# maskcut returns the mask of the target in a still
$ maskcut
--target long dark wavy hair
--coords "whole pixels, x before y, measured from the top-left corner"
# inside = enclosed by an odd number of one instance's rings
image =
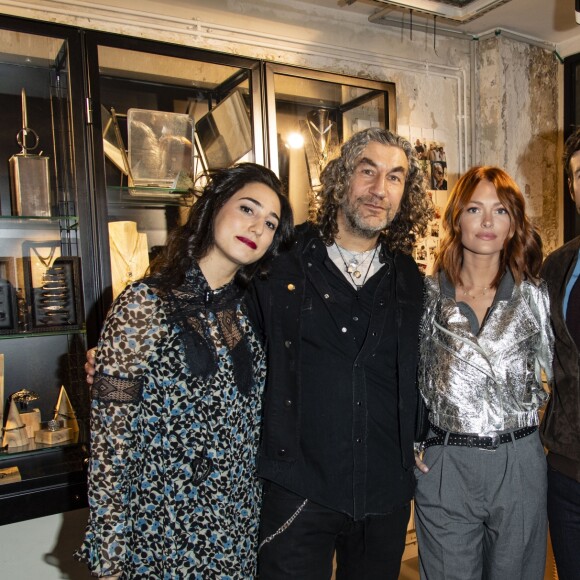
[[[455,285],[462,284],[460,275],[463,259],[462,235],[459,221],[464,209],[468,204],[477,185],[483,180],[487,180],[495,187],[499,200],[507,211],[510,218],[510,232],[506,238],[500,258],[500,266],[497,274],[492,283],[496,288],[506,268],[510,269],[517,284],[526,279],[537,282],[542,261],[542,240],[536,227],[530,222],[525,212],[525,199],[515,181],[501,168],[493,166],[474,166],[461,177],[452,190],[444,213],[443,222],[444,235],[439,253],[435,262],[434,271],[444,271],[451,282]]]
[[[263,275],[267,273],[269,263],[281,250],[289,244],[293,234],[293,218],[289,200],[282,190],[281,182],[271,170],[255,163],[241,163],[228,168],[209,173],[207,184],[199,191],[193,191],[197,198],[192,206],[185,224],[177,227],[169,233],[166,245],[152,261],[148,274],[155,278],[161,288],[174,288],[182,285],[186,273],[192,266],[194,261],[200,261],[214,246],[214,224],[219,211],[232,196],[246,185],[253,183],[261,183],[272,189],[278,196],[281,208],[280,220],[271,245],[262,258],[256,262],[241,267],[236,274],[237,281],[245,286],[254,274]]]
[[[392,221],[382,233],[383,238],[390,250],[410,253],[417,238],[424,236],[430,219],[434,216],[433,205],[423,186],[423,172],[411,144],[405,139],[385,129],[371,128],[356,133],[342,146],[340,156],[328,163],[321,175],[322,191],[319,205],[315,209],[310,219],[320,230],[327,246],[333,243],[338,232],[337,215],[339,209],[348,195],[351,179],[357,164],[368,144],[374,142],[403,149],[408,161],[409,171],[406,177],[404,193],[397,213]]]

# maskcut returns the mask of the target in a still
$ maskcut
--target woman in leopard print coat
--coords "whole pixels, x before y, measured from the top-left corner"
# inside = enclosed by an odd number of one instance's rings
[[[256,271],[265,271],[268,262],[289,239],[293,228],[290,206],[274,173],[258,165],[246,163],[215,173],[192,208],[186,224],[171,233],[164,251],[153,263],[147,277],[128,286],[115,301],[106,319],[97,349],[91,413],[91,452],[89,478],[90,517],[85,540],[78,554],[96,576],[129,579],[247,579],[255,577],[259,510],[262,494],[255,470],[265,372],[264,351],[242,309],[243,286]]]

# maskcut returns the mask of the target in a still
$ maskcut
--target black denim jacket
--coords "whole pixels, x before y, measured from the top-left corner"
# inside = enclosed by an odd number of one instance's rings
[[[301,313],[305,305],[306,270],[308,266],[308,244],[321,242],[318,230],[311,225],[298,226],[295,244],[292,249],[277,258],[266,280],[254,279],[248,294],[248,311],[255,324],[263,333],[268,355],[268,375],[265,398],[263,432],[257,473],[262,477],[283,485],[294,465],[301,463],[301,372]],[[369,506],[364,498],[355,499],[354,515],[355,520],[369,513],[384,513],[406,502],[412,497],[414,480],[412,474],[414,462],[413,446],[415,414],[417,401],[416,368],[418,345],[418,328],[422,309],[423,289],[422,279],[412,257],[398,253],[389,255],[382,247],[384,261],[388,261],[394,277],[394,317],[382,317],[374,311],[369,326],[369,332],[396,334],[396,363],[397,391],[395,421],[385,426],[400,445],[397,461],[402,474],[400,489],[380,491],[384,499]],[[330,507],[331,501],[320,501]],[[388,327],[381,326],[390,320]],[[302,488],[309,487],[306,481]]]

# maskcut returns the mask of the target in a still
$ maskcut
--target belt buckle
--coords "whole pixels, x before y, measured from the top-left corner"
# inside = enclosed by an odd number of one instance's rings
[[[480,444],[479,447],[480,449],[490,451],[495,451],[499,447],[500,443],[500,435],[495,431],[491,431],[493,432],[489,432],[481,434],[480,435],[481,438],[487,438],[491,440],[489,445]]]

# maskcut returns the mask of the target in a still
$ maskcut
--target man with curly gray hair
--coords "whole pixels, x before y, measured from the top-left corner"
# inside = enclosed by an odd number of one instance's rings
[[[259,577],[263,580],[320,580],[330,578],[335,553],[338,579],[398,579],[414,487],[414,423],[417,398],[415,378],[419,323],[423,297],[422,280],[410,253],[416,237],[423,235],[434,210],[423,188],[423,175],[411,143],[387,130],[373,128],[354,134],[342,147],[340,157],[329,162],[321,176],[322,187],[309,221],[297,227],[294,247],[276,258],[267,279],[254,279],[248,301],[251,314],[265,335],[268,348],[268,375],[258,473],[265,481],[260,534]]]

